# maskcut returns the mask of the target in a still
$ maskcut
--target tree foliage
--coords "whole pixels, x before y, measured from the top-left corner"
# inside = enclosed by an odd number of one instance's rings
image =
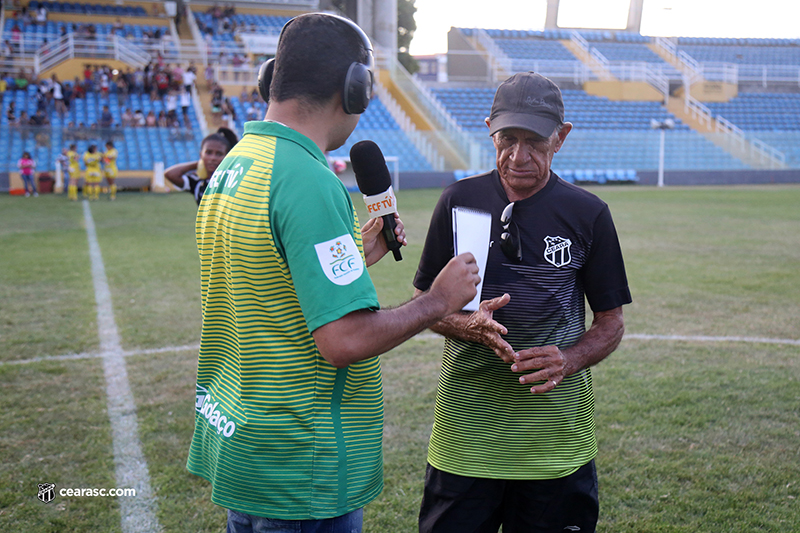
[[[419,70],[419,66],[415,59],[409,53],[410,44],[413,38],[416,27],[414,16],[416,11],[415,0],[397,0],[398,14],[398,59],[403,66],[412,74]]]

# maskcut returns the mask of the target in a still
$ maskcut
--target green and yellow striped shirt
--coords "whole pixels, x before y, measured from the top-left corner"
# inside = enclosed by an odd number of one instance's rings
[[[212,500],[219,506],[258,516],[283,519],[320,519],[341,515],[364,506],[382,491],[382,449],[383,397],[378,356],[338,370],[320,356],[310,332],[355,310],[379,308],[375,290],[364,265],[358,219],[349,195],[340,180],[330,171],[320,149],[306,137],[278,123],[250,122],[245,125],[245,134],[210,179],[198,211],[196,229],[201,266],[201,289],[203,322],[197,381],[196,424],[187,465],[189,471],[212,482]]]

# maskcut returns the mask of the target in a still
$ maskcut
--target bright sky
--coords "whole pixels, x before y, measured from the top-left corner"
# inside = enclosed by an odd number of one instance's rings
[[[656,36],[719,37],[800,38],[800,0],[644,0],[641,34]],[[547,0],[415,0],[417,29],[410,50],[413,56],[447,52],[447,33],[451,27],[495,29],[525,29],[540,30],[544,28]],[[626,26],[629,0],[561,0],[558,21],[560,27],[587,27],[613,29],[622,29]]]

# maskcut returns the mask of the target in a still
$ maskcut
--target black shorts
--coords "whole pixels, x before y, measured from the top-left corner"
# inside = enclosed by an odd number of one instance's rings
[[[465,477],[441,471],[431,466],[427,466],[424,491],[419,520],[419,533],[496,533],[502,524],[504,533],[557,533],[570,532],[591,533],[595,531],[599,513],[598,488],[594,459],[570,475],[563,478],[548,480],[508,480]]]

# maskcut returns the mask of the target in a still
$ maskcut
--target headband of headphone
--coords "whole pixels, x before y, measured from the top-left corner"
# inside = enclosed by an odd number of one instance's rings
[[[348,114],[361,114],[366,110],[372,95],[374,59],[372,45],[367,35],[359,26],[349,19],[336,15],[325,13],[309,13],[292,18],[282,28],[278,41],[278,47],[287,27],[297,19],[311,15],[321,15],[337,19],[350,27],[357,33],[368,56],[366,64],[354,61],[349,67],[345,79],[342,96],[343,109]],[[275,67],[275,57],[261,65],[258,75],[258,91],[265,102],[269,102],[269,89]]]

